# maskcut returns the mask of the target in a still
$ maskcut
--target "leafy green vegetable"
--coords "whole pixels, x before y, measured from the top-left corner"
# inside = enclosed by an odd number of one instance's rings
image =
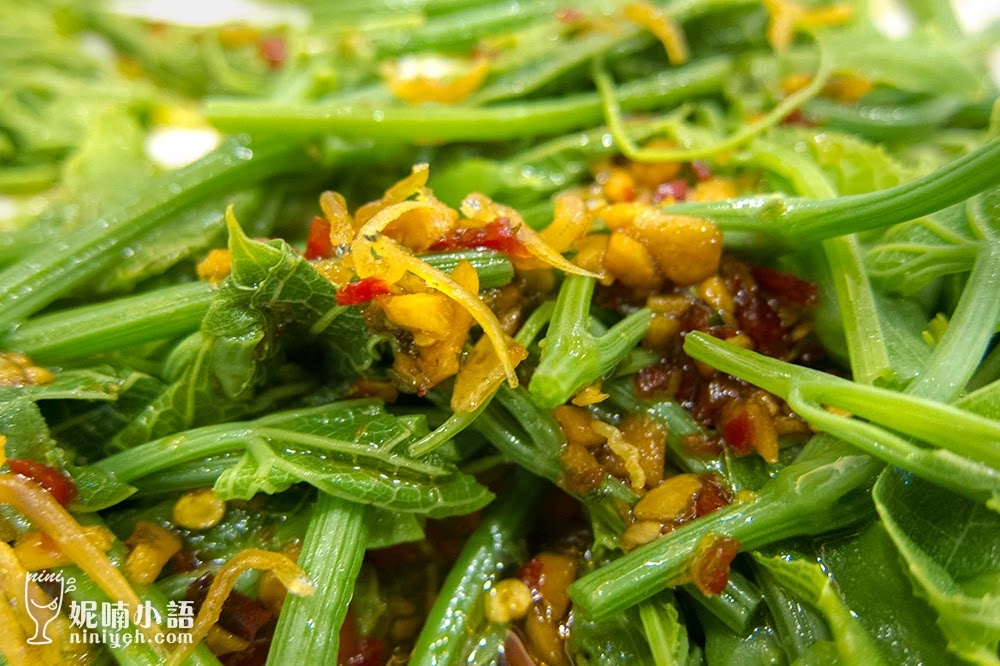
[[[938,615],[937,622],[947,639],[948,648],[964,659],[977,663],[995,663],[1000,642],[1000,584],[994,564],[1000,529],[1000,516],[981,505],[929,485],[903,471],[894,469],[885,471],[874,488],[874,498],[885,528],[907,565],[907,573],[913,580],[915,592],[926,599]]]
[[[186,462],[236,450],[246,451],[240,461],[225,470],[215,484],[215,491],[224,498],[249,498],[258,492],[277,493],[302,480],[333,496],[400,511],[440,516],[471,511],[483,507],[492,497],[490,492],[454,467],[432,455],[416,461],[406,455],[407,443],[421,434],[421,423],[393,418],[377,401],[359,400],[270,415],[250,422],[207,426],[140,445],[99,461],[97,468],[115,473],[121,479],[134,480]]]
[[[873,641],[837,592],[828,574],[824,572],[818,563],[795,557],[767,557],[755,554],[755,561],[787,588],[822,612],[829,626],[841,660],[857,660],[861,663],[880,664],[884,662]]]

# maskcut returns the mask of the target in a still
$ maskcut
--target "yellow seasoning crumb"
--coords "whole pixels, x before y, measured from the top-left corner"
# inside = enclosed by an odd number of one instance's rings
[[[602,392],[599,379],[598,381],[582,389],[573,397],[572,402],[574,405],[582,407],[601,402],[608,398],[608,394]]]
[[[23,354],[10,352],[0,352],[0,387],[9,387],[13,388],[27,386],[38,386],[52,383],[55,379],[55,375],[47,369],[35,365],[32,360]]]
[[[228,249],[213,249],[208,254],[203,261],[199,263],[196,270],[199,279],[210,282],[214,284],[222,281],[231,273],[231,257]]]
[[[532,592],[522,580],[515,578],[501,580],[492,587],[486,599],[485,608],[485,615],[490,622],[498,624],[504,624],[524,618],[532,604]]]
[[[181,527],[194,530],[201,530],[213,527],[219,523],[226,514],[226,503],[210,489],[200,489],[187,492],[180,497],[173,508],[172,514],[175,524]]]

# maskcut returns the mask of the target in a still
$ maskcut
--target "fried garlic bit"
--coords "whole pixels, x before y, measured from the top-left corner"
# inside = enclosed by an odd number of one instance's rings
[[[716,273],[721,259],[722,235],[716,226],[704,219],[675,215],[670,215],[649,204],[621,203],[608,206],[597,213],[612,231],[603,259],[605,267],[610,274],[629,286],[651,288],[660,287],[666,278],[678,285],[694,285]]]
[[[343,290],[355,279],[377,279],[389,287],[373,297],[389,322],[410,334],[407,353],[397,355],[395,369],[400,378],[421,392],[458,373],[469,330],[476,323],[483,329],[490,351],[481,345],[472,357],[473,365],[461,382],[474,387],[469,400],[460,401],[461,412],[472,409],[497,387],[497,373],[513,387],[518,383],[515,366],[526,357],[525,351],[510,338],[495,315],[479,297],[478,275],[471,265],[463,261],[449,274],[429,265],[415,254],[444,246],[477,247],[475,241],[462,241],[493,225],[508,230],[517,255],[510,258],[522,269],[553,268],[586,276],[594,274],[566,260],[561,254],[590,229],[591,216],[580,197],[565,197],[557,201],[554,229],[543,236],[530,228],[516,210],[498,203],[483,194],[469,194],[458,211],[438,200],[427,186],[429,171],[427,164],[417,164],[409,175],[387,189],[382,197],[359,207],[352,217],[342,196],[328,191],[320,197],[320,206],[329,225],[333,258],[316,263],[317,269]]]

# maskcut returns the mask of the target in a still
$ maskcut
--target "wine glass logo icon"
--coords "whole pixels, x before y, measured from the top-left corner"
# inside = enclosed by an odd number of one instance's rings
[[[25,580],[25,609],[35,625],[35,634],[26,641],[30,645],[45,645],[50,644],[54,641],[46,633],[51,622],[59,615],[62,605],[65,581],[61,576],[53,576],[47,577],[46,582],[56,589],[51,601],[46,604],[41,604],[36,600],[37,594],[32,594],[31,583],[34,579],[29,575]]]

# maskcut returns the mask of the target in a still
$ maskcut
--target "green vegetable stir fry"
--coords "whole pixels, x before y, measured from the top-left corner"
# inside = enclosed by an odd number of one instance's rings
[[[877,29],[867,3],[818,0],[498,0],[314,1],[247,4],[248,16],[198,26],[126,13],[125,5],[73,0],[7,0],[0,10],[0,665],[529,664],[1000,664],[1000,103],[985,60],[1000,43],[1000,24],[966,35],[946,0],[908,0],[909,35],[890,39]],[[186,136],[215,146],[174,166],[157,150]]]

